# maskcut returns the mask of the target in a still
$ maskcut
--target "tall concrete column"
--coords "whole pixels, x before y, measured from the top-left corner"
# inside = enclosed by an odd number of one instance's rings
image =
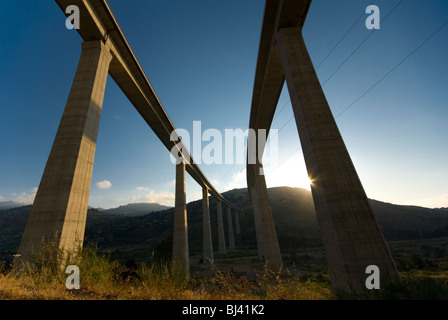
[[[239,212],[237,211],[235,211],[235,219],[236,229],[236,233],[238,236],[241,232],[240,227],[239,216]]]
[[[209,204],[208,189],[204,187],[203,190],[203,260],[206,264],[209,260],[213,261],[213,248],[212,243],[211,226],[210,221]]]
[[[340,290],[349,292],[365,290],[366,266],[375,265],[380,268],[381,282],[389,280],[397,281],[399,277],[390,252],[369,205],[367,197],[345,145],[320,84],[300,31],[295,28],[285,28],[278,31],[278,47],[304,155],[309,176],[312,181],[311,189],[321,230],[332,284],[336,292]]]
[[[234,249],[235,247],[234,235],[233,228],[232,216],[230,207],[227,207],[227,213],[228,225],[229,243],[229,247],[230,249]]]
[[[190,277],[189,259],[188,236],[188,229],[186,205],[186,194],[185,171],[185,163],[182,162],[176,165],[176,179],[175,202],[174,222],[173,245],[172,261],[175,266],[181,268],[185,274],[188,280]]]
[[[274,221],[270,204],[265,178],[263,174],[263,167],[261,163],[256,163],[253,167],[255,175],[256,188],[259,208],[261,215],[261,220],[263,240],[263,245],[266,262],[268,268],[274,271],[280,270],[283,266],[282,259],[277,237]]]
[[[264,255],[263,234],[263,230],[261,218],[261,214],[259,206],[258,195],[255,186],[250,186],[249,191],[253,208],[254,213],[254,217],[256,236],[258,256],[259,259],[264,259],[265,253]],[[248,170],[250,170],[250,168],[248,165]]]
[[[24,231],[19,249],[22,260],[29,261],[31,251],[39,252],[41,240],[50,241],[56,241],[58,247],[68,252],[73,251],[81,247],[83,243],[90,188],[98,129],[109,66],[112,58],[108,46],[99,41],[82,42],[82,51],[78,66],[68,99],[37,193]]]
[[[218,243],[219,253],[224,254],[226,254],[226,247],[224,229],[222,213],[222,202],[219,200],[217,200],[217,209],[218,229]]]

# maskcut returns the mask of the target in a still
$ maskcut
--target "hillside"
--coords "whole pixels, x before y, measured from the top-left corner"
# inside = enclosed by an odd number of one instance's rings
[[[165,210],[170,208],[169,206],[161,205],[157,203],[131,203],[129,204],[120,206],[116,208],[108,209],[104,209],[98,208],[98,212],[99,211],[106,213],[123,215],[134,216],[149,214],[150,213]]]
[[[101,212],[97,209],[89,209],[88,213],[85,240],[86,243],[94,243],[100,251],[111,252],[112,258],[147,260],[154,254],[169,254],[171,248],[174,208],[138,216],[121,215]],[[283,187],[268,189],[280,246],[283,251],[293,247],[309,247],[321,245],[317,220],[310,191],[296,188]],[[395,205],[374,200],[369,201],[386,240],[402,240],[423,239],[448,236],[448,209],[429,209],[420,207]],[[31,206],[0,211],[0,260],[7,259],[16,252]],[[256,249],[256,242],[253,215],[247,189],[236,189],[222,194],[229,200],[243,210],[244,214],[239,216],[242,234],[236,237],[236,243],[239,248]],[[198,200],[187,204],[189,232],[189,246],[192,255],[199,255],[202,250],[202,201]],[[213,241],[216,250],[217,242],[216,202],[210,197],[210,206]],[[226,239],[228,235],[226,214],[223,214]]]
[[[14,201],[1,201],[0,204],[0,210],[5,210],[14,208],[23,206],[25,204]]]

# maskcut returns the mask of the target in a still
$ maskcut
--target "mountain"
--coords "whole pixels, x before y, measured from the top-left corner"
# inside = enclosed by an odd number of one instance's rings
[[[128,216],[123,212],[115,214],[97,209],[89,209],[86,223],[85,244],[94,243],[100,252],[110,252],[113,259],[130,259],[146,260],[155,254],[170,254],[172,242],[174,207],[149,214]],[[311,193],[304,189],[284,187],[277,187],[268,190],[280,248],[283,252],[295,247],[312,247],[321,245],[320,233]],[[387,241],[404,240],[419,240],[448,236],[448,208],[432,209],[413,206],[397,205],[374,200],[369,200],[376,219]],[[27,206],[0,211],[0,261],[16,253],[31,206]],[[238,248],[256,249],[256,239],[252,207],[247,189],[236,189],[223,193],[223,196],[243,211],[240,215],[241,234],[235,237]],[[202,249],[202,199],[187,204],[189,248],[191,256],[200,256]],[[210,207],[213,244],[217,251],[217,226],[216,201],[210,196]],[[226,211],[223,211],[226,240],[228,235]]]
[[[163,205],[156,203],[128,203],[130,204],[120,206],[116,208],[108,209],[104,209],[98,208],[98,212],[99,211],[111,214],[119,214],[123,215],[134,216],[145,215],[149,213],[165,210],[171,208],[171,207]]]
[[[22,203],[17,202],[13,201],[4,201],[0,202],[0,210],[5,210],[18,207],[24,206],[24,204]]]

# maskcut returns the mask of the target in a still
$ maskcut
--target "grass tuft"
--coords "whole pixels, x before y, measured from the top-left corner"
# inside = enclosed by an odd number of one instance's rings
[[[151,265],[123,265],[111,259],[109,255],[98,255],[96,247],[88,246],[70,255],[65,254],[58,249],[54,243],[42,244],[42,252],[33,256],[29,264],[14,263],[11,268],[0,262],[0,299],[35,299],[54,300],[58,299],[101,300],[107,299],[146,300],[325,300],[334,299],[328,275],[324,272],[301,275],[287,271],[279,272],[270,271],[266,268],[253,279],[248,279],[244,273],[223,272],[212,262],[213,276],[197,276],[187,281],[180,268],[173,268],[170,262],[155,263]],[[422,270],[409,269],[401,272],[401,283],[387,285],[376,296],[350,297],[350,299],[401,299],[405,300],[420,299],[448,299],[448,271]],[[78,266],[80,271],[80,289],[67,290],[65,283],[68,276],[65,272],[65,267],[72,264]]]

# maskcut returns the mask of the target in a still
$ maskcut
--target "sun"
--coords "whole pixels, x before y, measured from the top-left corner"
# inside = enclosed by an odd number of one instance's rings
[[[287,186],[297,188],[302,188],[311,191],[312,180],[309,178],[303,158],[299,155],[295,155],[280,165],[273,164],[265,166],[266,178],[266,182],[268,187],[274,187]]]

